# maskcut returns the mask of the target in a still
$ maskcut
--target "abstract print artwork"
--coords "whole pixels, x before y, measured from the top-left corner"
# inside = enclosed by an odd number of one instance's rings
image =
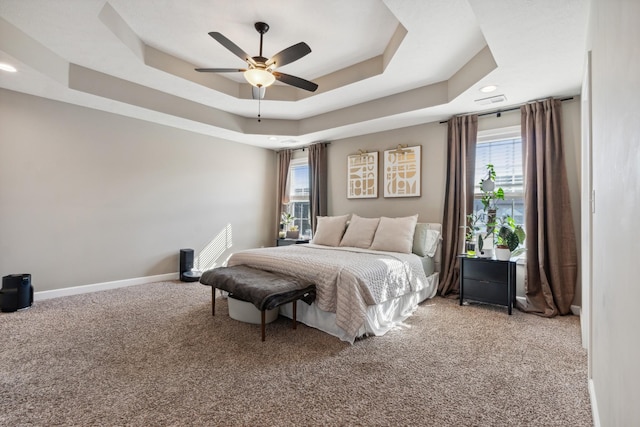
[[[377,198],[378,194],[378,152],[367,153],[368,152],[348,156],[347,187],[347,198]]]
[[[399,147],[396,149],[384,151],[384,197],[409,197],[420,196],[421,170],[421,146],[409,147]]]

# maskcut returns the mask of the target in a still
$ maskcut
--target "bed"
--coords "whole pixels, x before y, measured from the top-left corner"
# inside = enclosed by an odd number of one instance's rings
[[[416,309],[419,303],[435,295],[438,285],[441,224],[417,222],[417,215],[399,218],[363,218],[355,215],[349,216],[319,217],[316,233],[311,243],[240,251],[232,255],[228,261],[227,266],[244,265],[263,270],[285,274],[316,284],[316,301],[310,305],[303,302],[297,302],[297,320],[351,343],[357,338],[366,335],[382,335],[408,318]],[[292,318],[293,310],[291,303],[280,307],[280,314]]]

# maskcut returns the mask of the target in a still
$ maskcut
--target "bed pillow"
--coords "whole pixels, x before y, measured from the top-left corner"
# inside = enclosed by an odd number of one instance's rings
[[[339,245],[344,233],[349,215],[344,215],[342,216],[328,216],[324,217],[320,216],[317,217],[317,224],[315,233],[311,243],[328,246],[337,246]]]
[[[366,218],[360,217],[355,214],[353,214],[345,233],[340,243],[340,246],[356,247],[366,249],[370,247],[377,229],[380,218]]]
[[[381,217],[372,243],[370,249],[382,251],[387,251],[405,253],[411,253],[412,249],[414,236],[418,214],[409,217],[393,218]]]
[[[431,229],[429,229],[429,224],[425,223],[418,223],[415,230],[413,244],[412,252],[419,256],[423,257],[427,256],[432,257],[434,256],[439,242],[441,238],[439,231]]]

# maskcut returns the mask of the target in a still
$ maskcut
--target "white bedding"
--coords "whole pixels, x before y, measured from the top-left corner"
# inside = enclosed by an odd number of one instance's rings
[[[348,335],[344,330],[337,326],[335,313],[328,312],[321,310],[314,304],[309,305],[301,301],[297,301],[297,312],[296,317],[297,321],[318,329],[345,341],[353,343],[355,338],[367,335],[382,336],[390,330],[400,325],[415,312],[419,303],[436,295],[439,279],[439,272],[428,276],[429,286],[418,292],[412,292],[387,301],[378,305],[368,306],[363,326],[359,329],[355,337]],[[293,318],[292,304],[286,304],[280,307],[280,314],[289,318]]]
[[[244,264],[255,268],[282,273],[315,283],[317,296],[314,305],[318,311],[315,316],[321,316],[324,311],[331,323],[335,317],[335,330],[328,332],[350,342],[364,333],[373,333],[380,335],[388,330],[391,321],[403,320],[414,311],[419,301],[434,295],[437,288],[437,275],[427,278],[423,268],[421,258],[416,255],[377,251],[347,247],[331,247],[309,244],[246,250],[232,255],[228,262],[229,266]],[[384,314],[393,307],[393,315]],[[302,318],[303,323],[310,324]]]

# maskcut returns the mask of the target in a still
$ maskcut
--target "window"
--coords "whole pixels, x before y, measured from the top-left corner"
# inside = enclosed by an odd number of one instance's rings
[[[292,159],[289,168],[288,186],[289,188],[289,204],[285,206],[284,210],[294,216],[295,220],[293,224],[298,226],[300,232],[300,236],[309,238],[311,236],[310,203],[309,198],[310,194],[309,171],[308,158],[300,158]]]
[[[486,175],[486,164],[493,164],[496,175],[496,188],[503,188],[506,198],[497,202],[497,217],[500,218],[506,215],[511,215],[517,224],[524,225],[524,186],[521,132],[519,125],[513,127],[478,132],[478,141],[476,149],[476,161],[474,198],[474,211],[481,211],[483,207],[480,199],[482,194],[479,183]]]

